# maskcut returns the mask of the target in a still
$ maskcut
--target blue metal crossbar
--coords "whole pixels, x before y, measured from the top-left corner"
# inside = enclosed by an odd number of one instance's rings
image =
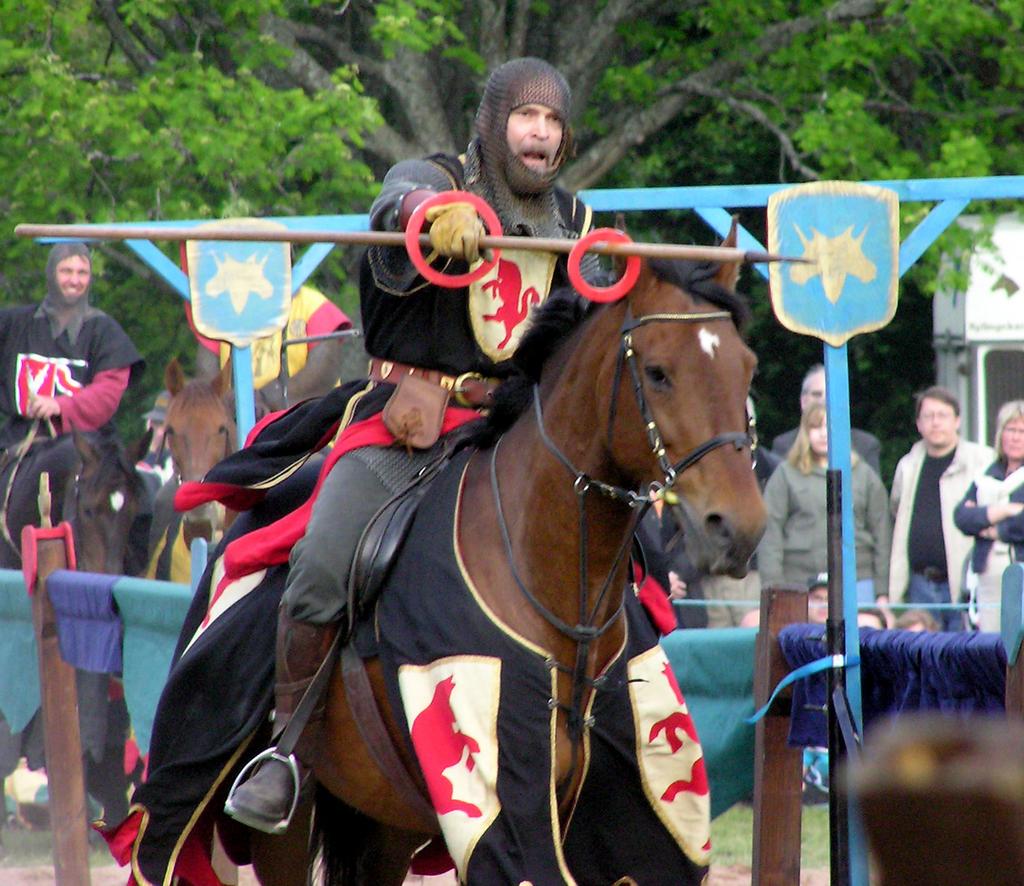
[[[885,180],[865,182],[894,190],[902,202],[933,202],[937,204],[904,240],[900,248],[899,273],[904,274],[964,210],[973,199],[1018,199],[1024,197],[1024,176],[995,176],[974,178]],[[792,186],[789,182],[775,184],[583,190],[578,196],[598,211],[693,210],[721,237],[727,236],[731,223],[730,209],[766,206],[771,194]],[[124,242],[180,296],[189,299],[188,276],[150,240],[138,239]],[[276,217],[268,219],[293,230],[342,231],[363,231],[368,229],[368,216],[364,214]],[[251,371],[248,348],[243,348],[234,362],[238,426],[243,435],[253,424],[253,404]],[[293,293],[303,284],[333,248],[335,244],[313,244],[303,251],[292,272]],[[210,221],[194,220],[128,223],[140,228],[196,226]],[[739,229],[739,246],[744,249],[764,251],[764,246],[747,230]],[[762,276],[767,277],[767,265],[754,266]],[[53,242],[56,238],[41,238],[41,242]]]

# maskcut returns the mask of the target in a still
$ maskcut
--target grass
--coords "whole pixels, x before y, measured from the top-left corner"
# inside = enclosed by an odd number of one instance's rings
[[[712,858],[714,866],[750,865],[752,854],[753,810],[749,804],[738,804],[712,821]],[[827,868],[829,864],[829,833],[827,805],[803,806],[801,835],[802,835],[801,867],[807,869]]]
[[[32,830],[5,827],[0,834],[5,853],[0,853],[0,870],[6,867],[29,867],[53,864],[53,849],[52,836],[50,830]],[[90,849],[89,862],[90,866],[105,866],[114,864],[113,859],[100,837],[90,835]],[[4,880],[0,874],[0,883]]]
[[[717,866],[751,865],[753,817],[752,806],[745,804],[737,804],[712,822],[713,863]],[[52,863],[52,841],[50,831],[4,828],[1,834],[6,855],[0,858],[0,868],[46,865]],[[802,868],[810,869],[828,868],[829,862],[828,806],[803,807],[802,826]],[[107,849],[92,842],[99,837],[91,837],[90,866],[105,866],[114,863]]]

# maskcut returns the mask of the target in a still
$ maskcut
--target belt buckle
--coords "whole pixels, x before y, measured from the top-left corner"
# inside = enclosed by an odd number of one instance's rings
[[[483,383],[485,380],[481,373],[475,372],[465,372],[457,376],[453,381],[453,386],[450,388],[458,405],[469,408],[475,405],[466,400],[464,387],[466,382],[471,380]]]

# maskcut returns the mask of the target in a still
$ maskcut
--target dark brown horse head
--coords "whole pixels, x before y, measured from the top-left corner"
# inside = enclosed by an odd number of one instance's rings
[[[71,431],[79,459],[79,466],[69,485],[64,507],[64,518],[70,520],[74,528],[78,569],[85,571],[117,575],[124,574],[131,527],[136,517],[147,503],[148,491],[135,466],[144,457],[149,445],[153,430],[149,429],[137,441],[126,447],[115,436]]]
[[[173,357],[165,369],[165,386],[171,396],[167,408],[165,423],[165,445],[169,448],[178,482],[200,481],[212,467],[236,449],[237,443],[236,423],[228,405],[229,375],[224,371],[210,379],[187,379],[178,360]],[[190,544],[192,538],[202,537],[212,542],[217,540],[225,527],[224,506],[211,502],[187,512],[184,518],[185,541]]]
[[[746,317],[745,303],[733,293],[739,264],[713,265],[658,261],[644,264],[638,283],[615,313],[626,327],[633,325],[627,341],[633,356],[627,354],[616,401],[619,416],[609,431],[610,458],[630,476],[657,485],[666,480],[665,464],[677,470],[672,487],[680,500],[675,512],[683,525],[688,555],[697,567],[713,573],[745,574],[748,561],[763,532],[765,513],[753,467],[747,432],[746,400],[757,360],[739,332]]]

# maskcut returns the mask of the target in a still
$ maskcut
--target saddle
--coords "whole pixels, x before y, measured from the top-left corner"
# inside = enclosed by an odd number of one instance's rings
[[[422,468],[411,483],[387,500],[377,511],[363,530],[354,555],[349,574],[346,639],[352,638],[358,624],[366,619],[372,613],[393,565],[403,547],[415,514],[434,481],[465,443],[457,442],[442,451]]]
[[[335,656],[340,655],[349,706],[367,748],[400,796],[427,823],[434,821],[434,813],[421,779],[406,767],[393,744],[367,676],[363,660],[377,655],[377,641],[372,618],[378,600],[393,566],[404,545],[416,513],[434,481],[466,442],[457,440],[424,466],[409,485],[394,495],[380,507],[364,529],[356,549],[349,575],[347,621],[344,629],[336,638],[324,670],[330,672]]]

